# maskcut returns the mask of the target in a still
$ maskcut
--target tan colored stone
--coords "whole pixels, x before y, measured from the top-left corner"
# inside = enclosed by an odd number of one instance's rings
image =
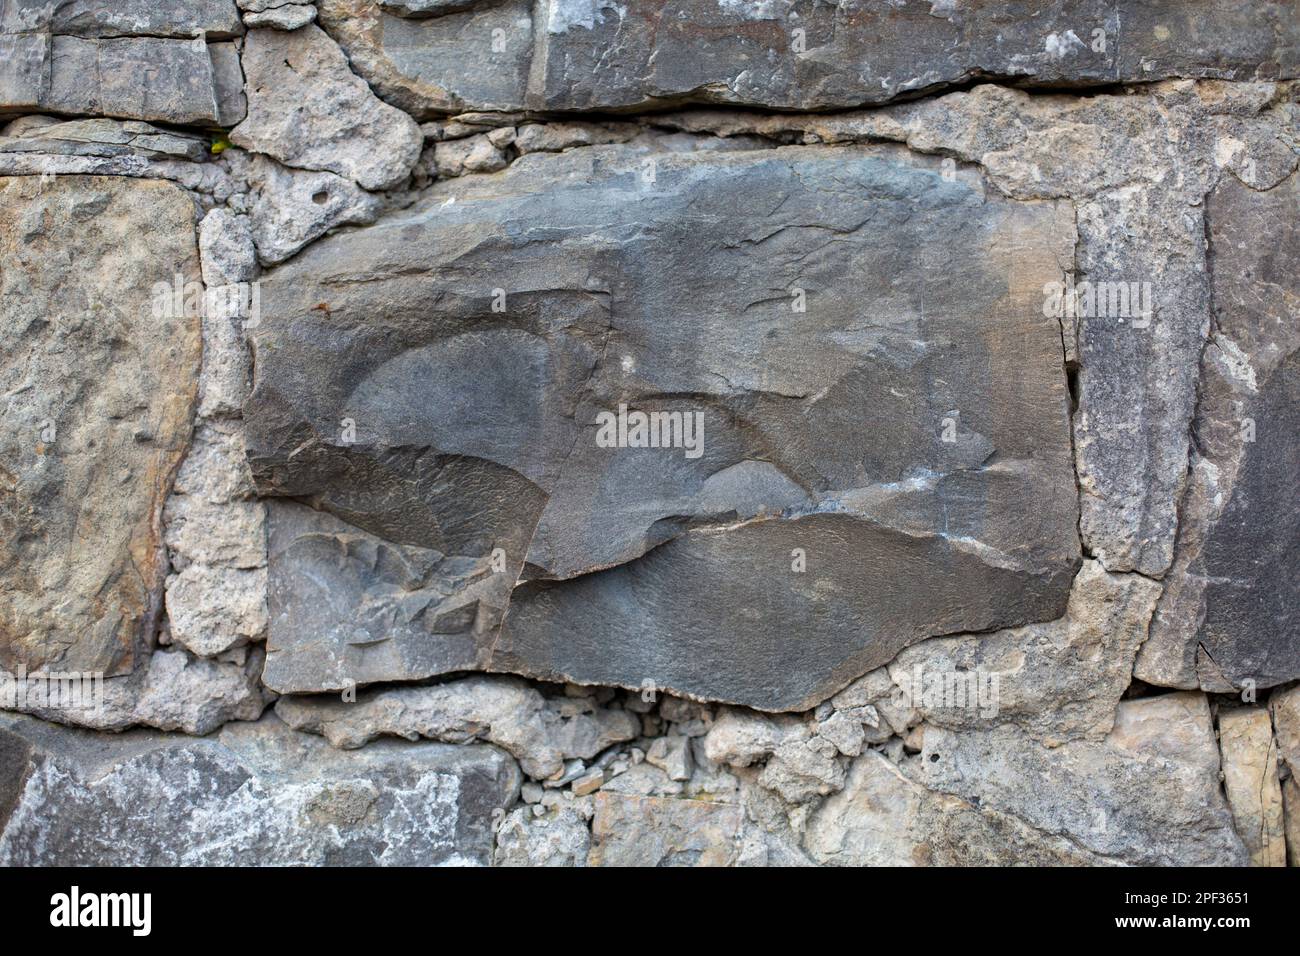
[[[0,667],[128,673],[155,636],[167,566],[161,535],[161,509],[189,440],[201,358],[200,306],[202,300],[192,201],[172,183],[121,178],[69,176],[42,183],[36,178],[0,178],[0,394],[5,396],[5,426],[0,441]]]
[[[1220,711],[1219,732],[1225,789],[1237,832],[1249,850],[1252,864],[1258,866],[1285,866],[1285,853],[1282,796],[1277,776],[1277,746],[1274,740],[1268,711],[1261,707],[1245,707]]]
[[[743,812],[738,805],[693,800],[625,795],[601,791],[595,797],[595,814],[592,827],[593,843],[588,862],[594,866],[727,866],[736,862]]]

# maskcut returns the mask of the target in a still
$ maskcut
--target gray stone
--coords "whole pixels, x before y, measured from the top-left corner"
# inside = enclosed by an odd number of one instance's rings
[[[381,9],[396,16],[413,18],[432,17],[465,10],[480,2],[480,0],[378,0]]]
[[[107,740],[21,718],[0,718],[0,754],[30,747],[16,804],[0,839],[0,860],[4,865],[197,866],[298,865],[487,865],[493,848],[492,816],[515,800],[520,780],[512,760],[491,748],[385,742],[355,753],[336,751],[318,739],[294,733],[270,715],[259,723],[226,726],[215,738],[197,739],[136,731]]]
[[[507,160],[503,152],[491,140],[488,135],[475,135],[467,138],[438,142],[434,148],[434,169],[439,177],[446,178],[477,172],[483,173],[496,171],[505,168]]]
[[[94,38],[138,36],[184,38],[203,36],[210,40],[229,39],[243,33],[235,0],[142,0],[64,0],[57,4],[49,3],[50,18],[46,24],[55,34]]]
[[[141,37],[96,40],[57,35],[53,40],[49,93],[41,107],[55,112],[98,115],[190,125],[218,124],[220,120],[212,59],[205,44],[181,40]]]
[[[622,29],[625,19],[651,15],[652,0],[613,7],[556,0],[548,5],[545,86],[533,93],[550,108],[630,107],[665,101],[724,102],[794,109],[820,109],[883,102],[906,93],[962,82],[978,75],[1000,75],[1028,85],[1095,85],[1122,80],[1149,80],[1171,75],[1220,75],[1242,78],[1295,70],[1294,53],[1272,30],[1286,21],[1283,4],[1273,4],[1256,15],[1238,19],[1230,3],[1170,4],[1063,2],[1030,5],[1012,0],[971,12],[957,4],[888,8],[864,5],[845,10],[797,10],[790,1],[765,4],[690,4],[684,16],[666,30],[634,31]],[[591,82],[585,63],[601,62],[603,82]],[[1195,33],[1205,45],[1178,42]],[[1205,35],[1209,22],[1220,28],[1211,38]]]
[[[244,91],[245,81],[238,48],[235,43],[209,43],[208,50],[212,64],[214,91],[217,104],[217,125],[228,128],[240,123],[247,114],[247,98]]]
[[[325,697],[281,697],[276,713],[294,728],[324,735],[336,747],[355,749],[384,734],[416,739],[422,736],[455,744],[482,739],[506,749],[518,759],[525,774],[537,780],[560,780],[567,760],[580,764],[614,744],[635,738],[640,727],[632,714],[619,710],[594,707],[585,713],[564,714],[561,706],[518,679],[481,676],[424,687],[399,688],[357,693],[355,702]]]
[[[629,123],[556,122],[552,123],[529,123],[518,128],[514,144],[521,154],[533,152],[554,152],[582,146],[627,142],[642,132],[642,127]]]
[[[437,184],[423,203],[368,228],[319,243],[263,283],[264,322],[254,333],[257,379],[246,409],[251,467],[260,493],[293,496],[398,545],[481,558],[500,548],[512,575],[524,569],[499,635],[487,627],[476,640],[490,667],[554,680],[660,689],[776,710],[808,708],[914,641],[938,634],[1006,627],[1059,617],[1079,558],[1059,323],[1039,311],[1043,283],[1059,276],[1075,240],[1068,212],[1055,204],[999,201],[895,151],[804,149],[669,154],[615,146],[523,157],[502,174]],[[596,444],[596,413],[619,407],[704,415],[707,438],[697,458],[680,448],[602,448]],[[307,637],[275,609],[311,603],[294,560],[278,572],[273,548],[271,653]],[[336,636],[357,625],[356,607],[316,603]],[[918,256],[946,263],[943,289],[912,267]],[[336,686],[332,672],[304,673],[296,688]],[[743,638],[735,633],[734,607],[751,608]],[[562,256],[546,254],[559,234],[568,235]],[[343,650],[335,639],[319,649],[334,660]],[[864,326],[860,302],[880,303]],[[355,423],[355,441],[344,441],[343,421]],[[301,593],[275,591],[276,576]]]
[[[468,4],[372,0],[322,0],[321,19],[365,78],[390,102],[426,119],[435,111],[477,108],[567,111],[619,111],[692,103],[720,103],[791,110],[822,110],[876,104],[993,75],[1026,86],[1101,86],[1179,76],[1266,79],[1297,76],[1296,25],[1286,2],[1266,2],[1245,11],[1232,1],[1057,0],[1044,4],[1005,0],[972,11],[956,3],[893,5],[808,6],[785,0],[758,3],[687,0],[667,10],[661,0],[544,0],[531,12],[527,3],[480,4],[460,12],[441,12]]]
[[[250,28],[265,27],[285,31],[294,31],[316,20],[316,8],[309,4],[286,4],[279,7],[256,13],[248,13],[244,15],[244,24]]]
[[[430,18],[413,19],[384,11],[375,0],[322,0],[317,5],[320,23],[346,53],[352,66],[385,101],[422,120],[467,109],[490,110],[518,110],[524,103],[534,42],[531,0],[505,0],[493,3],[479,3],[467,9]]]
[[[100,156],[141,156],[147,158],[175,157],[197,162],[204,160],[208,153],[208,144],[205,138],[170,132],[143,122],[106,119],[87,119],[62,122],[55,121],[6,133],[0,140],[0,152],[38,152],[65,155]]]
[[[264,265],[272,265],[287,260],[305,246],[338,226],[370,223],[375,220],[382,205],[380,199],[367,193],[350,181],[332,173],[300,171],[287,168],[266,157],[256,156],[251,163],[249,180],[253,191],[250,215],[259,261]]]
[[[295,503],[271,501],[269,507],[268,555],[271,650],[266,682],[281,693],[296,693],[341,689],[353,685],[428,677],[450,672],[483,669],[488,662],[486,646],[497,629],[513,583],[513,574],[494,570],[490,554],[474,556],[388,541],[322,512]]]
[[[6,396],[6,426],[0,439],[5,494],[0,501],[0,667],[128,673],[154,639],[167,565],[159,518],[175,471],[189,441],[200,360],[202,291],[193,228],[193,202],[172,184],[116,178],[0,178],[0,393]]]
[[[577,808],[569,807],[557,808],[540,817],[535,815],[532,807],[524,807],[511,812],[502,823],[497,833],[494,865],[506,867],[565,867],[586,865],[591,843],[590,827]]]
[[[677,781],[685,781],[691,778],[693,767],[689,738],[678,735],[669,735],[656,739],[646,752],[646,762],[664,771],[670,779]]]
[[[1300,198],[1300,174],[1293,173],[1267,190],[1256,190],[1227,172],[1206,202],[1213,271],[1214,329],[1203,357],[1195,429],[1197,444],[1182,511],[1175,563],[1153,624],[1152,639],[1138,660],[1137,676],[1152,683],[1223,691],[1274,686],[1300,677],[1300,585],[1290,565],[1300,546],[1300,510],[1286,490],[1300,471],[1300,304],[1300,280],[1291,264],[1300,254],[1300,243],[1291,214]]]
[[[378,100],[363,81],[352,73],[342,52],[319,27],[307,26],[289,33],[277,30],[253,30],[245,40],[241,61],[245,75],[248,100],[248,117],[230,133],[230,141],[248,150],[269,155],[294,168],[333,172],[373,191],[397,186],[410,173],[418,159],[423,138],[412,118]]]
[[[46,109],[49,104],[47,95],[50,84],[52,56],[52,39],[48,34],[40,33],[17,34],[0,30],[0,115]]]
[[[1209,711],[1203,695],[1174,694],[1120,702],[1114,732],[1103,742],[1079,740],[1047,748],[1009,727],[960,733],[926,726],[921,754],[903,772],[920,785],[1014,817],[1038,831],[1065,836],[1081,850],[1138,865],[1243,865],[1249,857],[1236,833],[1214,769],[1218,758]]]

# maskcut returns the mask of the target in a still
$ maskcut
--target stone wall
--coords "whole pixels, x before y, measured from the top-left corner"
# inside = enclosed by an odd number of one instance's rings
[[[1300,17],[1283,0],[996,0],[322,0],[0,1],[0,338],[0,863],[644,865],[1280,865],[1300,863],[1300,516],[1294,495],[1300,467]]]

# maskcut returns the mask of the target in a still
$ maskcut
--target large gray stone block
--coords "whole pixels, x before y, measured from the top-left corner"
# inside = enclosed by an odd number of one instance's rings
[[[564,681],[657,687],[774,710],[808,707],[927,636],[1004,627],[1060,616],[1079,555],[1060,324],[1041,312],[1042,289],[1070,259],[1075,233],[1067,206],[1006,201],[900,152],[821,147],[668,155],[633,147],[596,147],[561,156],[530,154],[500,176],[457,179],[411,210],[318,243],[264,280],[254,391],[246,407],[249,463],[261,493],[293,497],[339,519],[324,538],[282,508],[272,522],[270,660],[315,662],[267,672],[270,686],[301,691],[477,666]],[[600,447],[596,416],[620,407],[703,416],[701,448]],[[401,622],[377,651],[367,621]],[[376,672],[359,665],[368,654],[386,661]],[[514,592],[503,602],[492,579]]]

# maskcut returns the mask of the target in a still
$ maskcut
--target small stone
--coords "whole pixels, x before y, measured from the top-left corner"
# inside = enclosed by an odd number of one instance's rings
[[[199,224],[199,246],[204,284],[211,286],[223,286],[253,281],[256,276],[257,268],[256,249],[248,216],[236,214],[227,209],[219,207],[207,213]]]
[[[671,735],[656,739],[646,753],[646,761],[650,764],[664,770],[671,779],[678,781],[690,780],[693,765],[689,738],[678,735]]]
[[[496,835],[495,865],[510,867],[523,866],[534,867],[585,866],[590,847],[590,830],[579,808],[565,807],[551,812],[538,804],[528,808],[520,808],[507,815]]]
[[[251,214],[252,232],[262,265],[271,265],[284,261],[306,245],[338,226],[371,223],[377,216],[382,204],[378,198],[367,193],[348,180],[329,172],[312,172],[290,169],[262,156],[257,156],[250,167],[250,183],[253,188]]]
[[[246,13],[243,19],[246,26],[250,28],[266,27],[284,31],[294,31],[314,21],[316,17],[316,8],[309,4],[287,4],[256,13]]]
[[[743,820],[743,811],[739,806],[695,800],[635,796],[602,791],[596,795],[589,863],[594,866],[726,866],[734,863],[738,855],[738,840]]]
[[[595,769],[574,780],[572,784],[572,791],[575,796],[584,796],[600,789],[605,784],[605,775],[603,770]]]
[[[485,133],[462,139],[451,140],[437,143],[434,148],[434,163],[438,177],[449,178],[472,173],[489,173],[505,168],[509,164],[504,154]]]

